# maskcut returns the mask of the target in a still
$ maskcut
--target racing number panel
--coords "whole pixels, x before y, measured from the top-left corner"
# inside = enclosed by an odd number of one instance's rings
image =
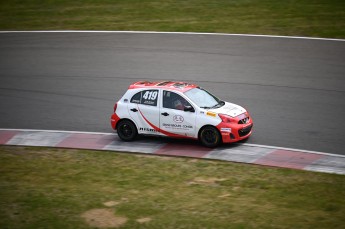
[[[159,117],[159,110],[158,106],[159,96],[159,90],[144,90],[140,91],[133,95],[128,106],[128,111],[132,119],[137,125],[138,133],[147,134],[161,134],[157,128],[153,128],[153,126],[158,127],[159,125],[159,118],[157,121],[157,117]]]

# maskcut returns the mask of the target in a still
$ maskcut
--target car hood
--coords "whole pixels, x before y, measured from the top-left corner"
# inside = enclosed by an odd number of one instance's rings
[[[219,108],[211,109],[208,111],[214,112],[220,114],[224,114],[228,115],[232,117],[235,117],[242,114],[246,112],[246,110],[242,107],[238,105],[232,103],[226,102],[225,101],[225,105]]]

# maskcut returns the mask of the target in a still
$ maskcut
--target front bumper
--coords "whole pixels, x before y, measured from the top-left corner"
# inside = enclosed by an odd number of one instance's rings
[[[236,122],[234,123],[223,123],[225,122],[220,123],[217,127],[221,134],[223,143],[230,143],[240,141],[247,138],[252,134],[253,124],[251,117],[248,122],[244,124],[240,124]]]

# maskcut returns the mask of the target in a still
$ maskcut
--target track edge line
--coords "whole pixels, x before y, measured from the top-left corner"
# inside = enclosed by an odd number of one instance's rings
[[[224,33],[220,33],[186,32],[174,32],[152,31],[118,31],[96,30],[30,30],[32,31],[28,30],[27,31],[23,30],[22,31],[18,30],[12,30],[14,31],[9,30],[7,31],[0,31],[0,33],[122,33],[145,34],[169,34],[192,35],[203,35],[226,36],[231,36],[254,37],[274,38],[295,39],[317,40],[332,41],[340,41],[344,42],[345,40],[345,39],[333,38],[310,37],[298,36],[291,36],[275,35],[253,34],[238,34]]]

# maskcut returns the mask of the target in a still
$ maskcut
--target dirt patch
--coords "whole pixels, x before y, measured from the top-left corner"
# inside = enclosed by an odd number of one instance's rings
[[[127,218],[125,217],[120,216],[116,216],[113,211],[114,210],[108,209],[92,209],[82,214],[81,217],[85,219],[89,226],[99,228],[107,228],[112,227],[114,228],[119,227],[123,225],[127,222]]]
[[[237,186],[235,187],[233,187],[232,190],[235,191],[239,191],[241,188]]]
[[[188,183],[188,184],[193,185],[193,184],[204,185],[217,185],[218,182],[224,181],[227,179],[219,178],[195,178],[195,179],[189,182]]]
[[[217,197],[221,198],[226,198],[231,196],[231,194],[224,194]]]
[[[113,201],[109,201],[102,204],[107,207],[111,207],[115,206],[119,204],[119,202]]]
[[[140,218],[136,220],[137,222],[143,224],[141,223],[146,223],[151,221],[152,219],[148,217],[144,217],[146,218]]]

